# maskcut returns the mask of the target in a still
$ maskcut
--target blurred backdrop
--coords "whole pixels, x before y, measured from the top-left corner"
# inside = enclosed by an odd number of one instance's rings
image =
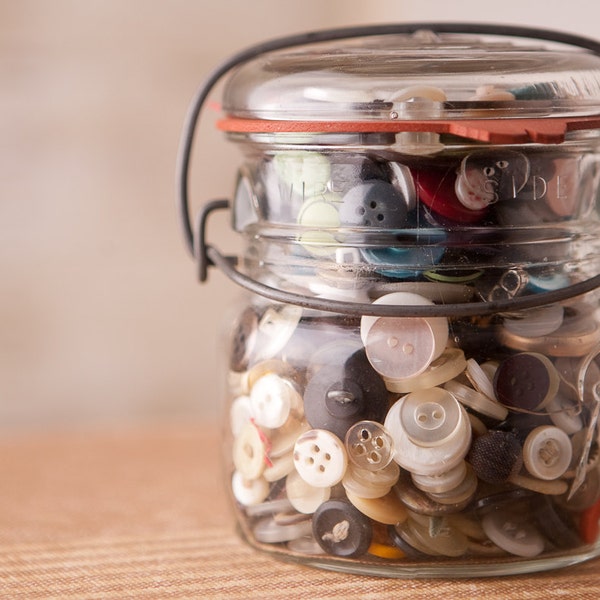
[[[21,0],[0,0],[0,430],[156,420],[214,418],[219,408],[216,343],[227,304],[234,302],[238,292],[220,273],[212,273],[208,286],[197,285],[193,261],[186,255],[177,218],[174,175],[180,133],[187,107],[200,82],[213,66],[236,51],[261,40],[313,29],[368,23],[427,20],[482,21],[549,27],[600,38],[600,4],[585,0],[527,3],[517,0],[494,3],[467,0],[451,3],[445,1],[269,0],[207,2],[203,0]],[[240,155],[213,130],[210,117],[203,122],[193,158],[192,190],[195,207],[211,198],[230,196]],[[237,247],[225,217],[211,220],[211,234],[225,250]]]

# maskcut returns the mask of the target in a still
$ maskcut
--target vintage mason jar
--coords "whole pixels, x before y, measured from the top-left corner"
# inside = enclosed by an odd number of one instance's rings
[[[240,53],[216,69],[197,95],[186,126],[178,167],[185,237],[198,262],[201,281],[214,264],[248,292],[229,328],[226,393],[226,476],[240,532],[253,547],[281,558],[341,571],[401,577],[464,576],[524,573],[570,565],[599,555],[600,473],[597,425],[600,402],[600,324],[598,307],[600,276],[600,44],[557,32],[468,24],[405,24],[324,31],[268,42]],[[195,226],[190,225],[187,183],[193,134],[202,107],[214,85],[226,74],[219,127],[243,154],[233,200],[206,203]],[[239,257],[226,256],[206,241],[209,213],[227,208],[245,249]]]

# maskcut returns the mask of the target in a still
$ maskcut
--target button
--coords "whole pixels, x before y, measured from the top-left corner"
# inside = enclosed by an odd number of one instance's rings
[[[403,379],[417,375],[424,371],[435,357],[435,338],[431,326],[425,318],[389,318],[383,317],[377,319],[369,329],[365,346],[368,359],[375,370],[381,375],[392,380]]]
[[[362,183],[354,187],[343,196],[339,212],[341,226],[364,227],[374,227],[389,230],[405,228],[407,221],[407,202],[401,191],[390,183],[375,180]]]
[[[303,199],[313,197],[326,191],[331,174],[330,162],[324,154],[306,151],[294,151],[292,152],[281,152],[275,155],[272,162],[280,182],[279,189],[279,194],[273,195],[287,201],[294,195]],[[269,215],[269,219],[273,219],[273,215]]]
[[[445,238],[440,234],[436,233],[425,240],[415,239],[400,247],[393,246],[361,249],[361,254],[366,262],[374,266],[377,273],[395,279],[414,279],[416,275],[422,272],[424,265],[435,265],[440,262],[445,252],[445,247],[433,244],[443,242]]]
[[[563,321],[564,309],[561,305],[555,304],[544,307],[521,311],[512,317],[504,317],[503,326],[508,332],[529,338],[534,338],[550,334],[555,331],[561,326]]]
[[[242,169],[238,174],[233,203],[232,216],[232,224],[235,231],[242,232],[247,226],[257,222],[261,212],[260,203],[254,190],[253,178],[248,169]]]
[[[257,360],[262,360],[273,357],[277,354],[285,347],[295,331],[301,318],[303,309],[301,307],[292,305],[280,305],[278,306],[269,306],[261,317],[258,326],[259,336],[256,341],[257,355]]]
[[[423,525],[411,519],[407,523],[408,530],[413,534],[413,540],[418,540],[422,547],[428,550],[429,554],[441,555],[451,557],[459,557],[464,555],[468,549],[468,539],[463,533],[445,523],[438,527],[432,527],[432,525]]]
[[[476,474],[481,480],[491,484],[499,484],[505,482],[513,475],[519,472],[523,463],[522,449],[517,437],[513,433],[499,430],[490,430],[485,434],[474,439],[466,460],[471,464]]]
[[[413,170],[413,176],[419,199],[435,213],[456,223],[476,223],[482,221],[487,213],[487,208],[476,210],[468,208],[461,203],[456,194],[455,188],[456,178],[456,169],[453,165],[448,167],[421,169],[423,170]]]
[[[273,460],[287,454],[291,454],[296,441],[302,434],[311,428],[306,421],[291,416],[280,428],[269,432],[268,440],[269,444],[268,453],[269,458]]]
[[[245,374],[244,378],[243,387],[249,393],[256,382],[263,376],[270,373],[274,373],[291,380],[292,381],[297,379],[297,373],[289,363],[279,359],[272,358],[270,359],[262,360],[253,365]]]
[[[585,510],[600,500],[600,471],[597,466],[588,471],[585,479],[579,488],[575,492],[572,497],[562,496],[556,499],[566,509],[573,512],[577,512]]]
[[[230,367],[233,371],[240,372],[247,368],[252,354],[255,348],[258,329],[258,316],[254,307],[247,307],[238,318],[233,328],[232,338],[230,344],[230,350],[229,354],[230,360]]]
[[[407,523],[405,522],[398,525],[392,525],[388,526],[388,534],[391,542],[396,546],[407,556],[413,559],[423,560],[424,559],[428,559],[430,555],[419,550],[408,542],[406,538],[410,539],[410,534],[406,535],[405,531],[407,530]]]
[[[278,543],[287,542],[312,534],[312,525],[310,520],[301,521],[301,522],[284,525],[277,524],[273,517],[265,517],[258,521],[252,529],[253,535],[257,542],[266,543]]]
[[[474,359],[471,358],[467,360],[466,376],[469,380],[475,389],[490,399],[496,401],[495,391],[493,384],[493,373],[495,373],[495,368],[497,368],[497,363],[493,368],[492,374],[491,378],[488,371],[484,368]]]
[[[374,304],[405,306],[424,306],[433,305],[433,302],[424,296],[408,291],[398,291],[378,297],[373,303]],[[448,339],[448,320],[444,317],[432,317],[423,320],[430,326],[434,339],[434,358],[436,358],[442,353],[446,346]],[[361,338],[365,347],[368,342],[368,335],[373,325],[379,321],[380,317],[363,316],[361,319]],[[399,320],[403,320],[407,318],[396,318]]]
[[[276,458],[269,457],[269,463],[265,468],[262,475],[266,481],[273,482],[281,480],[294,470],[293,456],[291,452],[288,453]]]
[[[378,180],[385,179],[384,168],[378,163],[363,155],[358,154],[354,155],[347,155],[345,152],[338,155],[329,155],[331,166],[331,179],[328,185],[329,190],[337,194],[344,194],[357,185],[370,180]]]
[[[425,390],[407,395],[402,403],[399,413],[401,424],[412,443],[429,447],[442,444],[456,433],[462,416],[459,405],[450,393],[445,393],[441,388],[433,388]]]
[[[498,400],[504,405],[512,408],[533,411],[541,408],[557,393],[560,380],[559,374],[549,359],[542,354],[530,352],[517,354],[503,360],[498,367],[494,379],[494,387]]]
[[[314,537],[327,554],[349,558],[361,556],[367,552],[372,540],[372,528],[369,519],[348,502],[343,500],[330,500],[321,505],[314,515],[312,521],[312,529]]]
[[[394,450],[393,445],[393,441],[390,435],[381,424],[373,421],[361,421],[351,427],[346,433],[345,442],[349,460],[357,466],[369,470],[376,471],[387,466],[392,460]]]
[[[243,477],[250,480],[258,478],[264,471],[266,464],[266,438],[254,423],[248,422],[242,429],[239,435],[234,441],[232,455],[234,464],[237,470],[241,473]]]
[[[592,544],[596,542],[600,535],[600,501],[597,502],[585,510],[581,514],[579,527],[582,540],[587,544]]]
[[[469,502],[473,499],[477,490],[478,481],[474,471],[470,465],[467,465],[466,474],[464,478],[459,485],[452,489],[444,492],[429,492],[430,497],[435,501],[441,504],[449,504],[454,505]]]
[[[367,359],[363,349],[355,353],[340,366],[323,367],[316,372],[306,385],[304,393],[304,411],[307,420],[313,428],[330,430],[341,439],[345,438],[346,433],[350,427],[360,420],[370,420],[382,423],[388,404],[388,394],[384,384]]]
[[[275,374],[267,374],[256,381],[251,391],[250,396],[252,415],[258,425],[273,429],[280,427],[286,422],[291,412],[292,400],[292,395],[297,393],[289,382]]]
[[[330,431],[313,429],[301,435],[294,446],[294,463],[297,471],[306,482],[316,487],[330,487],[340,482],[344,475],[347,465],[347,455],[343,443]]]
[[[559,496],[565,494],[569,487],[567,482],[563,479],[545,480],[530,476],[519,474],[514,474],[509,478],[508,482],[512,484],[537,493],[554,496]]]
[[[531,514],[518,514],[507,510],[505,511],[489,512],[482,517],[482,526],[487,536],[497,545],[511,554],[527,558],[532,558],[540,554],[544,549],[544,539],[537,529],[531,523]]]
[[[465,285],[440,281],[414,281],[409,282],[378,282],[368,290],[372,297],[376,299],[383,296],[397,292],[405,292],[412,293],[438,304],[449,304],[467,302],[473,299],[474,293],[473,287]]]
[[[454,489],[462,483],[467,473],[467,466],[465,461],[461,461],[456,467],[438,475],[430,476],[415,474],[411,475],[414,485],[421,490],[427,493],[440,493],[447,492]]]
[[[465,509],[472,500],[456,504],[446,504],[438,503],[425,493],[417,488],[412,481],[410,474],[405,471],[401,471],[399,479],[393,490],[406,507],[410,510],[421,515],[438,516],[442,516],[459,512]]]
[[[395,450],[394,459],[400,466],[412,472],[424,475],[435,475],[448,471],[454,467],[465,457],[471,442],[471,435],[470,422],[464,410],[454,398],[446,391],[440,388],[432,388],[412,393],[423,402],[448,402],[448,406],[457,407],[445,412],[458,410],[459,414],[458,423],[452,434],[441,443],[434,437],[434,446],[425,446],[422,442],[418,444],[412,441],[405,428],[404,423],[406,416],[402,414],[403,405],[411,395],[400,398],[390,409],[383,424],[393,437]]]
[[[287,549],[291,552],[301,555],[309,555],[313,556],[326,554],[325,553],[312,534],[312,529],[310,535],[305,535],[294,540],[290,540],[287,544]]]
[[[458,348],[449,348],[444,351],[440,357],[434,360],[424,372],[414,377],[402,380],[394,380],[384,379],[386,388],[391,392],[398,393],[408,393],[423,390],[434,387],[440,386],[456,377],[462,373],[466,367],[466,363],[464,352]]]
[[[238,437],[245,425],[250,421],[252,414],[250,399],[246,394],[235,398],[232,403],[230,408],[229,415],[230,429],[234,437]]]
[[[532,511],[535,516],[536,524],[541,533],[557,548],[575,548],[581,545],[582,541],[577,532],[577,528],[572,515],[557,505],[552,498],[546,495],[537,495],[532,502]]]
[[[552,480],[558,478],[565,473],[570,464],[572,456],[572,446],[568,435],[560,428],[553,426],[540,426],[531,431],[525,441],[523,448],[523,458],[526,469],[534,476],[546,480]]]
[[[379,543],[377,542],[372,542],[368,550],[368,554],[375,556],[379,558],[391,560],[400,560],[406,557],[406,553],[397,547]]]
[[[501,404],[489,398],[485,395],[455,380],[451,380],[444,384],[444,388],[452,394],[459,402],[480,414],[500,421],[504,420],[508,414],[508,409]]]
[[[238,471],[234,471],[232,478],[232,492],[236,500],[241,504],[245,506],[249,506],[261,504],[269,496],[270,487],[267,481],[261,477],[250,479],[245,478],[242,473]]]
[[[346,489],[348,500],[362,513],[377,522],[390,525],[403,522],[408,516],[406,509],[404,505],[392,491],[387,494],[378,498],[361,498]]]
[[[512,199],[525,187],[530,173],[530,162],[524,154],[510,150],[494,151],[481,150],[470,153],[462,160],[457,177],[457,196],[463,205],[474,210],[479,210],[499,201]]]
[[[298,224],[306,229],[299,236],[299,241],[305,249],[315,256],[325,256],[334,254],[339,245],[332,231],[340,227],[340,218],[336,202],[340,198],[335,195],[324,195],[315,198],[311,198],[302,205],[298,217]]]
[[[270,500],[259,504],[246,507],[245,512],[247,516],[252,518],[256,517],[260,517],[268,515],[274,515],[282,511],[286,511],[292,509],[290,502],[284,498],[274,500]]]
[[[405,200],[408,212],[416,208],[416,191],[413,179],[410,170],[407,166],[395,161],[391,161],[386,163],[389,173],[389,179],[392,185],[398,190]]]
[[[388,466],[376,471],[372,471],[350,464],[343,478],[342,484],[344,488],[354,494],[364,498],[378,498],[387,494],[398,479],[400,475],[400,471],[399,467],[395,462],[391,462]]]
[[[327,487],[315,487],[306,482],[296,471],[292,471],[286,478],[286,494],[289,501],[293,508],[297,511],[304,514],[313,514],[321,504],[329,499],[331,494],[331,488]]]

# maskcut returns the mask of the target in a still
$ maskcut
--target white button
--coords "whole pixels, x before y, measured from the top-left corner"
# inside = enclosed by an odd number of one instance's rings
[[[239,435],[234,441],[232,454],[234,464],[236,468],[245,478],[250,480],[258,478],[263,472],[266,466],[266,447],[264,434],[251,422],[245,425]]]
[[[546,480],[552,480],[558,478],[565,473],[570,464],[572,456],[572,446],[568,435],[560,428],[553,426],[540,426],[531,431],[525,441],[523,448],[523,458],[526,469],[534,476]]]
[[[507,317],[504,319],[503,326],[509,332],[528,338],[534,338],[550,334],[555,331],[562,325],[563,321],[564,310],[562,306],[558,304],[554,304],[545,307],[521,311],[511,318]]]
[[[435,357],[436,348],[434,335],[431,327],[427,320],[420,318],[391,318],[381,317],[370,327],[367,337],[365,347],[367,356],[374,369],[385,378],[395,380],[413,377],[423,372],[429,365]]]
[[[424,372],[414,377],[401,380],[384,379],[386,387],[390,392],[399,393],[407,393],[426,389],[442,385],[446,382],[456,377],[463,372],[466,367],[466,362],[463,350],[456,348],[447,348],[440,357],[434,360]]]
[[[308,229],[299,235],[299,241],[307,251],[316,256],[326,256],[334,254],[339,246],[334,235],[331,231],[340,227],[340,220],[338,209],[333,202],[342,200],[337,194],[326,194],[307,200],[300,209],[298,220],[298,224]]]
[[[328,431],[319,429],[313,429],[301,435],[294,447],[294,463],[297,471],[306,482],[316,487],[330,487],[339,483],[342,479],[346,470],[348,458],[343,443],[335,435]]]
[[[252,414],[250,399],[248,395],[242,395],[237,397],[236,397],[232,403],[230,410],[230,428],[234,437],[237,437],[240,433],[243,427],[250,421]]]
[[[258,425],[272,429],[280,427],[287,421],[291,411],[292,403],[298,404],[300,400],[294,400],[293,396],[298,394],[291,383],[275,374],[267,374],[258,379],[251,389],[250,395],[252,415]]]
[[[573,435],[582,429],[583,423],[579,412],[581,408],[579,404],[575,401],[571,400],[567,397],[560,391],[547,404],[546,409],[554,425],[565,431],[568,435]]]
[[[232,478],[232,492],[236,500],[241,504],[245,506],[257,505],[263,502],[268,496],[270,489],[269,483],[264,478],[260,477],[253,479],[247,479],[238,471],[234,471]]]
[[[511,512],[499,510],[490,512],[482,517],[482,526],[487,536],[498,546],[511,554],[528,558],[532,558],[540,554],[544,549],[544,539],[529,521],[531,517],[526,514],[518,514]]]
[[[467,473],[467,465],[463,459],[456,467],[438,475],[421,475],[413,473],[412,478],[414,485],[419,489],[428,493],[443,493],[454,489],[462,483]]]
[[[387,494],[399,477],[399,468],[397,464],[393,462],[381,471],[371,471],[349,464],[345,474],[342,480],[342,484],[345,490],[358,496],[364,498],[378,498]],[[395,474],[392,472],[394,467],[396,470]]]
[[[460,415],[459,422],[454,434],[449,437],[444,443],[428,447],[421,444],[415,444],[409,437],[402,423],[400,413],[406,397],[397,401],[389,410],[385,420],[384,425],[393,438],[395,450],[394,461],[410,472],[425,475],[435,475],[446,472],[456,466],[466,455],[469,449],[471,441],[471,429],[470,422],[464,409],[453,399],[459,409]],[[441,390],[445,394],[449,393]]]
[[[373,304],[393,305],[402,306],[425,306],[434,304],[431,300],[421,295],[412,292],[404,291],[397,291],[382,296],[376,299]],[[447,344],[449,332],[448,327],[448,320],[444,317],[432,317],[425,319],[430,326],[434,337],[434,358],[437,358],[443,351]],[[368,333],[373,325],[380,318],[369,316],[363,316],[361,319],[361,339],[366,347]]]
[[[464,405],[483,415],[502,421],[508,416],[508,409],[498,402],[495,401],[483,394],[455,380],[445,382],[444,388],[449,392],[460,402]]]
[[[280,427],[270,432],[268,437],[269,443],[268,454],[271,460],[292,452],[295,443],[302,433],[307,431],[311,428],[306,421],[290,416],[290,418]]]
[[[349,428],[345,438],[346,448],[350,461],[359,467],[369,470],[376,471],[385,467],[392,461],[393,453],[393,441],[390,435],[381,424],[373,421],[361,421]]]
[[[274,357],[279,352],[283,349],[291,338],[299,323],[303,310],[301,307],[293,305],[280,305],[268,307],[258,322],[258,335],[256,345],[256,359],[261,360]]]
[[[293,454],[290,451],[289,453],[277,458],[269,459],[268,463],[262,475],[267,482],[273,482],[278,481],[283,478],[294,470]]]
[[[460,484],[453,489],[443,492],[430,492],[429,495],[435,502],[448,505],[455,505],[467,502],[473,498],[477,490],[478,483],[478,479],[472,467],[468,463],[466,466],[466,475]]]
[[[399,412],[401,423],[409,438],[413,443],[429,447],[442,444],[456,432],[462,417],[459,405],[454,397],[440,388],[437,387],[409,394],[405,397]]]
[[[321,504],[329,499],[331,494],[331,488],[327,487],[316,487],[309,484],[299,475],[297,471],[291,471],[286,479],[286,495],[293,508],[299,512],[305,514],[313,514]]]

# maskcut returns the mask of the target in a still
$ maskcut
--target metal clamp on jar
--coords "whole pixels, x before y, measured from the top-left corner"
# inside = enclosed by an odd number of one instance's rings
[[[181,213],[185,238],[196,260],[201,282],[214,264],[250,293],[230,329],[227,392],[227,476],[240,530],[250,545],[282,558],[331,569],[395,577],[478,576],[531,572],[570,565],[599,555],[600,477],[597,422],[600,405],[600,322],[598,307],[600,276],[600,43],[571,35],[516,27],[420,23],[332,30],[275,40],[244,50],[215,69],[198,92],[185,127],[178,167]],[[207,202],[193,227],[189,218],[188,177],[194,133],[201,110],[216,83],[227,75],[218,127],[244,152],[233,200]],[[225,256],[205,239],[210,213],[230,209],[233,227],[245,242],[241,257]]]

